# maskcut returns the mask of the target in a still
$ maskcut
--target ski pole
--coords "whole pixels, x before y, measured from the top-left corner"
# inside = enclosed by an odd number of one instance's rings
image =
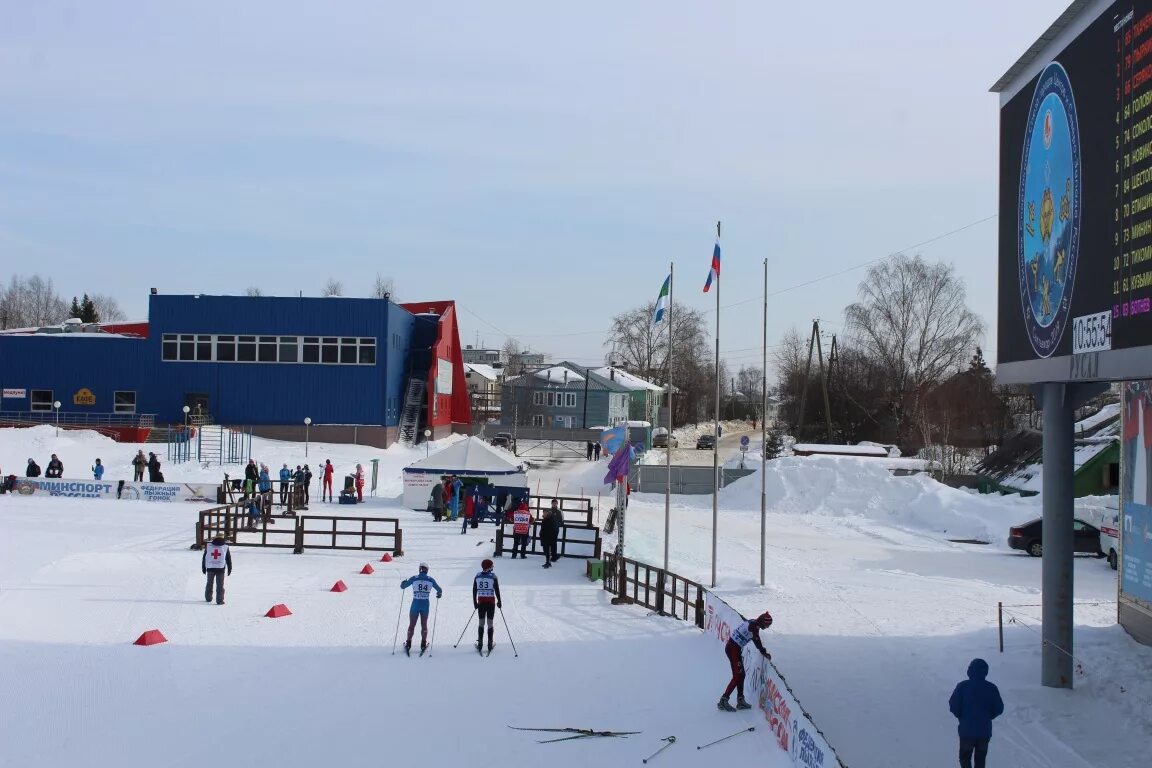
[[[703,745],[697,746],[698,750],[711,746],[744,733],[754,731],[755,727],[753,726],[708,743]]]
[[[398,639],[398,633],[404,602],[404,597],[402,593],[402,598],[399,607],[393,644],[392,655],[395,655],[396,647]]]
[[[428,649],[428,656],[431,656],[432,649],[434,642],[438,612],[439,597],[437,598],[433,613],[433,623],[431,636]]]
[[[518,653],[515,646],[514,642],[511,637],[507,622],[502,610],[502,606],[499,609],[502,620],[505,625],[507,634],[514,651],[514,657],[518,657]]]
[[[472,618],[476,613],[477,609],[475,607],[473,613],[469,618],[467,622],[461,632],[457,642],[452,648],[457,648],[461,641],[471,622]]]
[[[677,741],[675,736],[670,736],[660,740],[666,742],[666,743],[654,753],[641,761],[645,764],[654,758]]]

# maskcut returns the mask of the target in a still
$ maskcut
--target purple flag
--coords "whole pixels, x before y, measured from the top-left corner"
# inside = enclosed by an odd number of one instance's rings
[[[609,464],[608,471],[604,479],[604,484],[609,485],[620,479],[627,478],[630,468],[630,462],[633,457],[634,449],[630,446],[625,446],[615,453]]]

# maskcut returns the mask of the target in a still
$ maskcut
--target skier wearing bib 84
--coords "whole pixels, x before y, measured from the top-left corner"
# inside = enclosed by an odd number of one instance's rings
[[[732,670],[732,677],[717,704],[719,710],[731,712],[741,709],[751,709],[750,705],[745,701],[744,691],[745,673],[742,658],[743,648],[752,641],[764,658],[771,659],[770,655],[763,646],[759,633],[769,628],[773,622],[772,616],[765,611],[762,615],[752,620],[743,621],[733,628],[724,649]],[[738,701],[735,708],[729,702],[729,698],[734,688],[738,694]]]
[[[418,617],[421,624],[421,650],[422,654],[427,648],[427,627],[431,592],[435,591],[437,600],[442,597],[442,590],[435,580],[428,575],[429,568],[427,564],[422,562],[419,566],[419,573],[401,582],[400,589],[405,589],[412,585],[413,593],[410,610],[410,622],[404,647],[406,653],[410,655],[411,646],[415,627]]]
[[[494,647],[494,618],[496,609],[502,605],[499,583],[497,578],[493,571],[493,561],[485,558],[482,562],[482,570],[474,576],[473,593],[473,603],[479,615],[478,632],[476,646],[478,652],[482,652],[484,627],[487,621],[488,643],[488,649],[489,655]]]

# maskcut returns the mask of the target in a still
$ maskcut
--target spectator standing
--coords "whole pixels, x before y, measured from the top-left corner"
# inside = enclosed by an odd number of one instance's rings
[[[542,567],[549,568],[559,559],[557,552],[557,541],[563,522],[563,514],[558,505],[558,499],[552,499],[550,508],[546,512],[541,522],[540,529],[540,537],[545,559]]]
[[[254,459],[250,458],[245,467],[245,476],[244,491],[246,495],[252,496],[257,492],[259,480],[259,469]]]
[[[443,514],[443,483],[437,482],[433,487],[431,491],[428,503],[428,508],[432,515],[434,521],[440,522]]]
[[[531,515],[526,501],[521,501],[518,507],[509,514],[512,518],[514,539],[512,557],[514,559],[519,548],[521,559],[526,559],[526,549],[530,533]]]
[[[272,491],[273,485],[267,465],[261,464],[258,476],[258,480],[260,495],[260,506],[262,514],[266,518],[270,517],[272,509]]]
[[[165,482],[161,470],[161,464],[158,458],[154,452],[150,452],[147,466],[149,474],[149,482]]]
[[[96,481],[101,481],[103,477],[105,470],[100,458],[96,458],[94,466],[92,468],[93,476]]]
[[[451,520],[456,520],[459,515],[462,498],[463,483],[458,476],[454,476],[452,482],[452,511]]]
[[[225,570],[229,576],[232,571],[232,562],[228,546],[223,536],[217,535],[205,549],[202,559],[202,573],[207,575],[205,590],[205,602],[211,602],[213,598],[213,588],[215,585],[215,597],[217,605],[224,605],[224,586]]]
[[[145,468],[148,462],[141,448],[132,460],[131,464],[133,468],[133,482],[143,482]]]
[[[288,502],[289,484],[292,478],[292,473],[287,464],[285,462],[279,472],[280,490],[280,504],[286,506]]]
[[[56,479],[62,477],[64,470],[63,465],[57,455],[53,453],[47,466],[44,473],[45,478],[52,478]]]
[[[599,441],[594,443],[594,460],[598,462],[601,454],[602,447]]]
[[[463,514],[461,515],[462,523],[461,534],[465,534],[468,526],[473,517],[475,510],[475,491],[473,487],[473,492],[469,493],[465,496]]]
[[[332,495],[333,493],[333,485],[334,467],[331,463],[330,459],[326,459],[323,470],[322,489],[322,501],[333,501]]]
[[[587,461],[593,461],[593,452],[594,450],[592,441],[586,441],[586,457]]]
[[[31,458],[29,458],[26,469],[25,476],[31,478],[39,477],[41,474],[41,469],[37,463]]]
[[[357,463],[354,477],[355,479],[355,486],[357,497],[357,503],[363,503],[363,490],[365,482],[364,470],[361,464]]]
[[[997,686],[986,680],[990,667],[984,659],[976,658],[971,661],[967,670],[968,679],[957,684],[949,700],[949,709],[958,720],[959,752],[959,765],[963,768],[985,768],[988,749],[992,733],[992,721],[1004,712],[1004,705]]]
[[[450,519],[450,511],[452,495],[452,475],[444,476],[442,493],[443,495],[443,502],[442,506],[444,513],[444,520]]]
[[[304,483],[305,505],[307,506],[310,501],[310,486],[313,475],[308,464],[305,464],[303,468],[304,476]]]

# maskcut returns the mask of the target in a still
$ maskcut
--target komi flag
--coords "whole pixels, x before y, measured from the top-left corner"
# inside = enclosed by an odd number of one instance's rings
[[[720,274],[721,252],[721,248],[717,239],[714,248],[711,265],[703,291],[708,292],[714,280],[718,280]]]
[[[664,282],[659,294],[655,307],[653,319],[653,324],[659,324],[665,315],[669,305],[669,299],[672,275],[669,275]]]
[[[625,481],[630,473],[630,463],[635,454],[632,446],[621,446],[610,461],[608,471],[603,481],[605,485],[610,485],[615,482],[620,481]]]

